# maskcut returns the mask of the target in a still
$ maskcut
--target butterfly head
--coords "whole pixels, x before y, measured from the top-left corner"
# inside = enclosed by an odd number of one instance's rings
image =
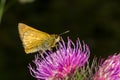
[[[50,36],[54,39],[54,43],[56,43],[60,41],[60,35],[54,34],[53,34]]]

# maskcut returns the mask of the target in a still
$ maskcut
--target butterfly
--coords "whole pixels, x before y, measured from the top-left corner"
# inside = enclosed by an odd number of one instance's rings
[[[18,23],[18,29],[21,41],[22,41],[24,49],[26,53],[26,54],[33,53],[39,51],[51,50],[51,48],[56,46],[56,43],[60,41],[60,35],[62,34],[56,35],[58,34],[49,34],[45,32],[38,30],[27,25],[23,23]],[[70,31],[66,31],[65,33],[69,32]]]

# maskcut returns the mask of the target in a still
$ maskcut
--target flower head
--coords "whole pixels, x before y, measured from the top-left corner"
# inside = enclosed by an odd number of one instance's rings
[[[56,48],[56,52],[51,52],[53,51],[47,52],[45,53],[50,55],[47,55],[47,57],[43,57],[41,58],[37,56],[34,61],[34,63],[36,66],[37,67],[32,67],[30,64],[29,68],[32,75],[39,80],[41,79],[46,80],[56,80],[65,78],[74,73],[76,69],[80,68],[85,65],[85,64],[88,60],[90,53],[88,46],[87,46],[84,42],[82,46],[79,39],[76,42],[76,46],[68,37],[68,41],[66,45],[63,39],[60,43],[59,41],[59,48]]]
[[[116,55],[116,54],[112,56],[107,57],[109,58],[108,59],[107,58],[99,68],[98,72],[95,74],[94,79],[95,80],[120,80],[120,54]]]

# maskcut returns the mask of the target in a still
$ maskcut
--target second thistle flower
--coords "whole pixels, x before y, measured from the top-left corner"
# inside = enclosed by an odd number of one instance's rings
[[[95,80],[120,80],[120,54],[116,55],[117,54],[114,55],[109,57],[105,60],[101,66],[99,66],[99,69],[97,73],[95,74],[94,79]]]

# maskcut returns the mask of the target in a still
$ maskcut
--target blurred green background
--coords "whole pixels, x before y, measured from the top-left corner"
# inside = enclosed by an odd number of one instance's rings
[[[35,28],[48,33],[56,33],[58,34],[63,32],[67,30],[71,31],[67,34],[63,35],[64,40],[68,35],[74,41],[79,37],[80,39],[85,41],[89,46],[91,51],[91,57],[95,56],[100,57],[107,57],[107,56],[115,53],[120,51],[120,1],[118,0],[1,0],[0,7],[0,14],[1,18],[0,29],[0,80],[35,80],[30,74],[28,68],[28,64],[31,63],[34,58],[34,54],[26,55],[22,46],[22,44],[20,40],[18,32],[18,28],[17,26],[19,22],[21,22],[34,27]]]

